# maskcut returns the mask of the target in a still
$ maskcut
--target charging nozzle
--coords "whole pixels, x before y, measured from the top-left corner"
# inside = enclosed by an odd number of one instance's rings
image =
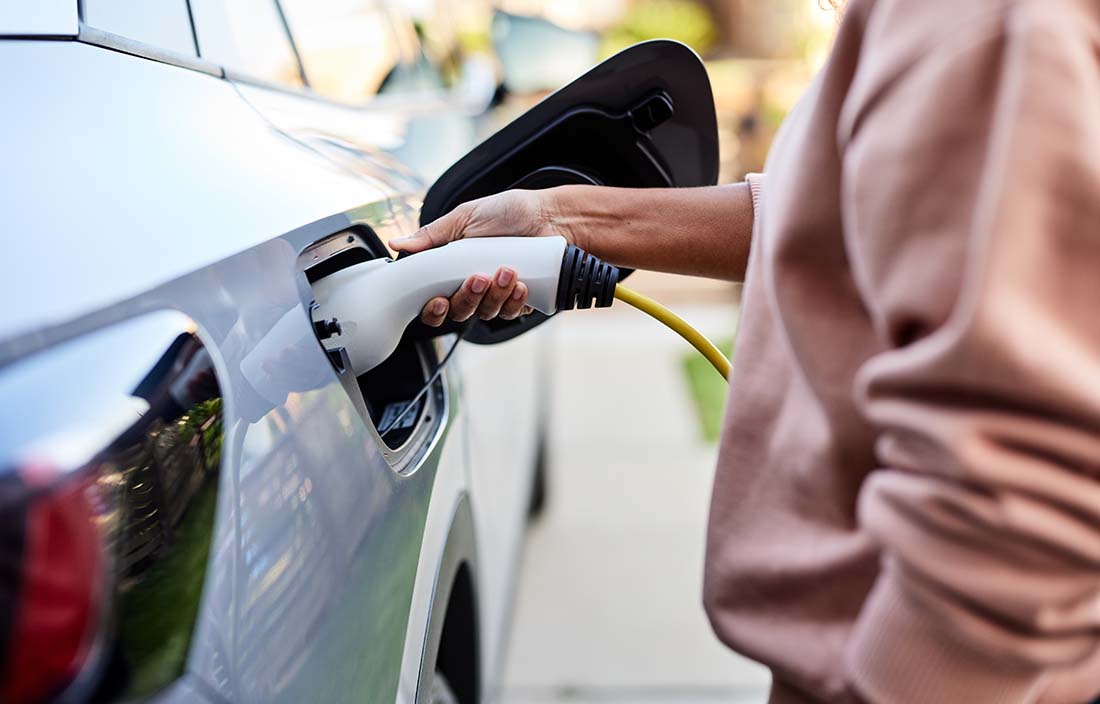
[[[490,274],[502,266],[512,266],[528,289],[527,304],[546,315],[575,308],[606,307],[612,304],[620,270],[558,237],[501,237],[464,239],[396,261],[385,259],[373,260],[338,271],[314,283],[317,307],[313,310],[314,320],[328,321],[326,331],[336,332],[323,340],[325,346],[345,347],[353,371],[360,375],[384,361],[396,347],[407,325],[418,316],[425,302],[436,296],[452,296],[469,275],[480,272]]]
[[[687,323],[655,301],[619,286],[620,270],[559,237],[507,237],[477,238],[458,241],[396,261],[376,259],[343,269],[315,282],[316,304],[313,314],[318,337],[326,347],[344,347],[356,376],[376,367],[394,352],[408,324],[418,316],[424,304],[435,296],[452,296],[468,276],[476,272],[491,273],[503,266],[512,266],[528,288],[527,304],[545,314],[577,308],[610,307],[616,298],[640,309],[676,331],[708,358],[723,377],[729,377],[729,363],[718,349]]]

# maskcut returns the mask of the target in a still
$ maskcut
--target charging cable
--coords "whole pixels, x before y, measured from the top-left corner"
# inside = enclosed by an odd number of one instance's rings
[[[413,408],[418,406],[420,401],[435,383],[455,352],[465,333],[464,329],[456,335],[455,339],[444,356],[438,363],[430,376],[414,397],[410,400],[387,426],[378,432],[379,436],[383,438],[397,427],[402,420]]]
[[[560,311],[578,308],[609,307],[615,299],[637,308],[673,330],[698,350],[724,379],[728,379],[730,371],[730,362],[711,341],[688,323],[664,306],[652,299],[628,288],[619,285],[620,269],[570,243],[565,250],[558,279],[555,309]]]
[[[616,286],[614,293],[616,299],[628,304],[649,315],[677,333],[704,356],[724,379],[728,379],[731,367],[729,360],[724,356],[717,346],[688,323],[666,307],[652,299],[620,284]]]

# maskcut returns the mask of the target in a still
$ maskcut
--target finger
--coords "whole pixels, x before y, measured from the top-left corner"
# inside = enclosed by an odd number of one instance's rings
[[[522,282],[517,282],[513,290],[511,295],[501,308],[500,317],[506,320],[512,320],[522,314],[527,299],[528,291],[526,284]]]
[[[535,312],[535,310],[532,306],[528,305],[525,305],[521,314],[522,315],[529,315]]]
[[[425,324],[431,327],[439,327],[445,321],[447,313],[450,307],[448,299],[443,297],[435,297],[426,303],[421,314],[421,321]]]
[[[510,267],[501,267],[496,273],[490,287],[478,308],[477,314],[480,319],[487,320],[497,317],[503,305],[510,297],[516,285],[517,277],[515,270]]]
[[[490,285],[490,280],[488,276],[483,274],[476,274],[469,277],[455,294],[450,298],[450,319],[459,322],[463,322],[467,320],[475,313]]]
[[[456,239],[460,239],[469,217],[470,208],[467,204],[463,204],[436,220],[422,227],[411,235],[393,238],[389,240],[389,246],[396,250],[414,253],[440,246]]]

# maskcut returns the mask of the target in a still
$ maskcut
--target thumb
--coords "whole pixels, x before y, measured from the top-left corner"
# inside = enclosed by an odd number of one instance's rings
[[[463,205],[436,220],[423,226],[411,235],[393,238],[388,243],[393,249],[410,253],[414,253],[440,246],[462,237],[463,224],[465,217],[460,211],[464,210]]]

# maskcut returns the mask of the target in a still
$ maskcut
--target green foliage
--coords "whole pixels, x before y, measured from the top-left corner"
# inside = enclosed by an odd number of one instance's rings
[[[212,537],[218,482],[210,481],[197,493],[177,531],[173,546],[142,575],[142,580],[123,592],[120,612],[124,617],[120,624],[122,647],[131,666],[132,685],[131,694],[136,697],[148,696],[157,690],[161,684],[178,676],[184,666],[200,599]]]
[[[186,462],[187,447],[198,433],[202,434],[203,463],[205,468],[203,482],[158,558],[149,564],[137,579],[123,585],[121,590],[120,627],[122,648],[131,667],[131,694],[140,697],[151,695],[164,683],[177,677],[185,664],[200,600],[213,533],[222,442],[222,399],[214,398],[195,405],[181,418],[174,437],[171,430],[163,435],[172,444],[162,449],[168,454],[183,455]]]
[[[705,442],[715,442],[721,434],[724,407],[728,390],[728,382],[717,373],[712,365],[701,355],[696,352],[692,352],[685,355],[682,360],[682,367],[699,418],[701,434]],[[732,339],[717,343],[722,352],[729,357],[733,346]]]
[[[603,53],[609,55],[640,41],[659,38],[668,38],[683,42],[701,54],[713,46],[718,37],[714,21],[707,9],[693,0],[640,0],[633,4],[620,25],[610,30],[604,38]]]
[[[202,436],[206,467],[211,470],[217,470],[220,462],[222,442],[223,438],[221,413],[222,409],[222,398],[211,398],[192,407],[185,417],[184,425],[180,433],[180,443],[185,446],[197,432],[202,432]],[[215,418],[215,422],[210,423],[206,428],[202,428],[209,418]]]

